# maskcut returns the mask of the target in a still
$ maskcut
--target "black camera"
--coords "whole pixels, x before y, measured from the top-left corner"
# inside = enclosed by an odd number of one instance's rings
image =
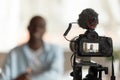
[[[71,40],[70,41],[70,49],[74,52],[76,52],[77,56],[86,57],[107,57],[112,56],[113,49],[112,40],[110,37],[100,36],[99,36],[95,30],[95,28],[98,23],[98,14],[92,9],[88,8],[88,9],[83,10],[81,14],[80,13],[79,18],[77,22],[81,28],[82,27],[83,29],[87,29],[87,30],[84,34],[80,34],[79,36],[74,38]],[[65,34],[63,35],[66,35],[69,31],[72,25],[72,23],[70,23],[68,28]]]
[[[78,37],[73,39],[70,43],[70,49],[74,52],[76,52],[78,56],[93,57],[105,57],[112,56],[113,49],[112,44],[112,39],[109,37],[98,36],[98,35],[95,31],[91,30],[89,30],[85,32],[85,34],[78,35],[80,36]]]
[[[73,77],[73,80],[102,80],[102,72],[105,71],[105,74],[108,74],[108,67],[103,67],[102,65],[95,63],[91,61],[91,57],[112,57],[112,73],[111,80],[115,80],[114,69],[113,61],[114,59],[112,52],[113,54],[113,50],[112,39],[110,37],[100,36],[99,36],[95,30],[96,25],[97,27],[98,21],[98,15],[93,9],[89,8],[88,8],[84,10],[83,10],[81,14],[79,15],[79,19],[78,19],[77,23],[80,27],[84,29],[88,29],[87,30],[84,34],[80,34],[79,36],[75,37],[71,40],[68,40],[66,37],[66,36],[70,30],[72,26],[72,24],[76,23],[76,22],[74,22],[70,23],[68,29],[65,31],[64,36],[66,40],[70,41],[70,48],[73,52],[73,53],[70,59],[71,59],[71,63],[73,68],[73,72],[71,72],[71,76]],[[88,73],[85,78],[82,79],[82,67],[85,66],[90,66],[88,72]]]

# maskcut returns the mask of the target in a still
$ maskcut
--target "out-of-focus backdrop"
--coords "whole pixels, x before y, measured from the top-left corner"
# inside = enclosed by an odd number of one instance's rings
[[[27,30],[27,28],[30,18],[35,15],[40,15],[44,17],[46,19],[47,23],[47,32],[44,37],[45,41],[52,43],[58,44],[62,46],[64,48],[65,52],[65,61],[69,62],[69,59],[71,55],[71,53],[69,49],[69,42],[68,42],[63,38],[63,34],[67,28],[68,27],[68,23],[77,21],[79,15],[83,9],[88,8],[93,8],[99,15],[99,23],[96,29],[99,35],[112,37],[113,41],[114,51],[116,61],[117,60],[115,64],[116,64],[116,73],[119,73],[119,61],[120,37],[120,0],[1,0],[0,3],[0,54],[0,62],[2,63],[4,62],[4,58],[11,49],[18,45],[20,45],[28,40],[29,36]],[[78,35],[83,33],[86,30],[84,30],[77,25],[73,25],[73,27],[70,33],[67,37],[70,39]],[[70,71],[70,63],[67,67],[65,64],[65,69],[66,73]],[[68,79],[67,78],[65,73],[64,77],[65,75],[64,79]]]

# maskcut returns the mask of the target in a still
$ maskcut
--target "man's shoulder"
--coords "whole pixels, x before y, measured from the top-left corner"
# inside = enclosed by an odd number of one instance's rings
[[[17,46],[12,49],[11,49],[10,53],[18,52],[23,50],[23,47],[27,44],[22,44],[18,46]]]

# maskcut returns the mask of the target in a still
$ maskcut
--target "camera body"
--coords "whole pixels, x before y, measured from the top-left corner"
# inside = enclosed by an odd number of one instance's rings
[[[86,34],[80,34],[79,37],[73,38],[70,43],[70,49],[74,52],[76,52],[77,56],[84,57],[107,57],[112,56],[113,49],[112,40],[110,37],[99,36],[94,30],[89,30],[84,33]]]

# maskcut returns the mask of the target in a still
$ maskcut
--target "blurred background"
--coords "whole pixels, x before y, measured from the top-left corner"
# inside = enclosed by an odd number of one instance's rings
[[[40,15],[44,17],[46,19],[47,23],[47,31],[44,37],[45,41],[48,42],[57,44],[63,47],[65,52],[65,62],[70,62],[69,59],[71,55],[72,52],[69,49],[69,42],[67,41],[63,38],[63,34],[67,28],[69,23],[72,22],[76,22],[78,18],[78,16],[82,11],[83,9],[90,8],[94,9],[99,15],[99,23],[96,29],[99,35],[105,36],[112,37],[113,41],[114,50],[115,60],[116,58],[115,64],[116,68],[115,69],[117,75],[119,76],[118,73],[120,73],[119,70],[119,57],[120,41],[119,43],[120,37],[120,33],[119,29],[120,25],[120,0],[1,0],[0,3],[0,49],[0,59],[1,65],[0,63],[1,66],[4,61],[4,59],[8,52],[13,48],[18,45],[20,45],[24,43],[28,40],[29,37],[27,29],[28,23],[32,16],[36,15]],[[77,25],[73,25],[72,29],[66,38],[71,39],[79,34],[83,34],[84,30]],[[63,77],[64,80],[70,80],[69,77],[69,72],[72,71],[71,68],[70,64],[68,63],[70,65],[65,65],[65,74]],[[109,59],[103,59],[103,61],[105,60],[106,62],[110,63]],[[100,61],[102,64],[103,62]],[[95,60],[98,61],[100,60]]]

